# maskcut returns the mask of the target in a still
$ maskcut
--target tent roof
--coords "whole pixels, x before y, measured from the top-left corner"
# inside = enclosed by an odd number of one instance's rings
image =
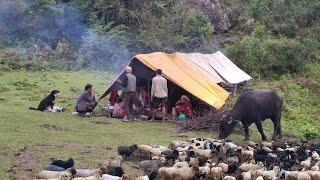
[[[185,58],[193,63],[199,67],[205,73],[214,78],[216,83],[223,82],[225,83],[236,84],[243,82],[248,81],[252,79],[252,77],[251,77],[239,68],[226,57],[222,52],[218,51],[218,52],[212,54],[190,53],[181,53]]]
[[[213,54],[189,53],[177,53],[169,54],[161,52],[157,52],[149,54],[139,54],[132,58],[129,64],[133,67],[133,73],[137,76],[144,77],[147,79],[151,79],[150,74],[140,65],[144,65],[153,71],[157,69],[162,69],[164,77],[200,99],[210,105],[218,109],[222,107],[229,95],[227,91],[220,87],[217,83],[222,82],[234,84],[249,80],[252,78],[231,62],[231,61],[219,51]],[[114,82],[112,84],[100,99],[104,97],[118,84]],[[119,76],[119,77],[124,75],[124,70]]]

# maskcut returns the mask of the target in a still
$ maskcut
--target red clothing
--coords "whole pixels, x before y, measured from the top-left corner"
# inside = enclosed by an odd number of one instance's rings
[[[111,93],[109,100],[111,105],[114,106],[118,97],[119,97],[118,91],[117,90],[113,90]]]
[[[185,102],[179,101],[174,105],[176,106],[176,110],[178,114],[185,114],[188,118],[192,118],[193,115],[192,110],[192,104],[191,106],[190,102],[186,101]]]

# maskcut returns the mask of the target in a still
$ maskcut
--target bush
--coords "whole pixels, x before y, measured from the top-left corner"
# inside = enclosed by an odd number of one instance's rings
[[[289,73],[294,73],[299,71],[303,69],[306,58],[304,51],[303,52],[304,47],[298,42],[292,39],[282,38],[273,38],[269,36],[267,31],[264,26],[257,26],[254,31],[252,35],[246,36],[240,41],[232,45],[227,45],[226,48],[227,54],[239,65],[248,72],[253,73],[258,73],[267,76],[273,74],[277,75]]]

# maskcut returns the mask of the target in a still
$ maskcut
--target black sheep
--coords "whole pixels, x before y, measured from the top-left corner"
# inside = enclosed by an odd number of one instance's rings
[[[118,150],[119,155],[120,155],[124,156],[123,155],[127,158],[128,157],[137,149],[137,145],[135,144],[131,146],[118,146],[117,150]]]
[[[108,166],[107,169],[107,174],[114,176],[122,177],[123,174],[125,174],[122,168],[123,167],[118,167]]]
[[[165,155],[165,159],[168,160],[166,161],[173,160],[173,163],[179,156],[179,152],[177,150],[173,150],[171,154],[168,154],[166,157]]]
[[[74,166],[74,162],[73,158],[69,158],[67,161],[59,160],[53,160],[51,163],[51,165],[57,166],[62,168],[66,169],[70,168]]]
[[[155,180],[157,177],[157,172],[156,171],[152,171],[148,176],[149,180]]]
[[[230,164],[232,165],[228,165],[228,169],[227,174],[232,174],[236,172],[238,168],[238,165],[236,164]]]

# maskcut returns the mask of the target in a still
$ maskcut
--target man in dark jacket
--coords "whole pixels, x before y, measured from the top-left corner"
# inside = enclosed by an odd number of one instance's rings
[[[132,120],[133,118],[133,106],[136,93],[136,76],[132,74],[132,68],[129,66],[127,66],[126,69],[126,75],[123,81],[122,82],[119,78],[117,81],[119,83],[123,86],[125,87],[124,92],[124,107],[125,105],[127,119]]]
[[[91,84],[87,84],[85,87],[85,91],[80,95],[76,103],[76,107],[75,108],[78,113],[82,115],[87,115],[92,113],[93,109],[97,106],[98,102],[96,100],[94,95],[93,94],[93,88]]]

